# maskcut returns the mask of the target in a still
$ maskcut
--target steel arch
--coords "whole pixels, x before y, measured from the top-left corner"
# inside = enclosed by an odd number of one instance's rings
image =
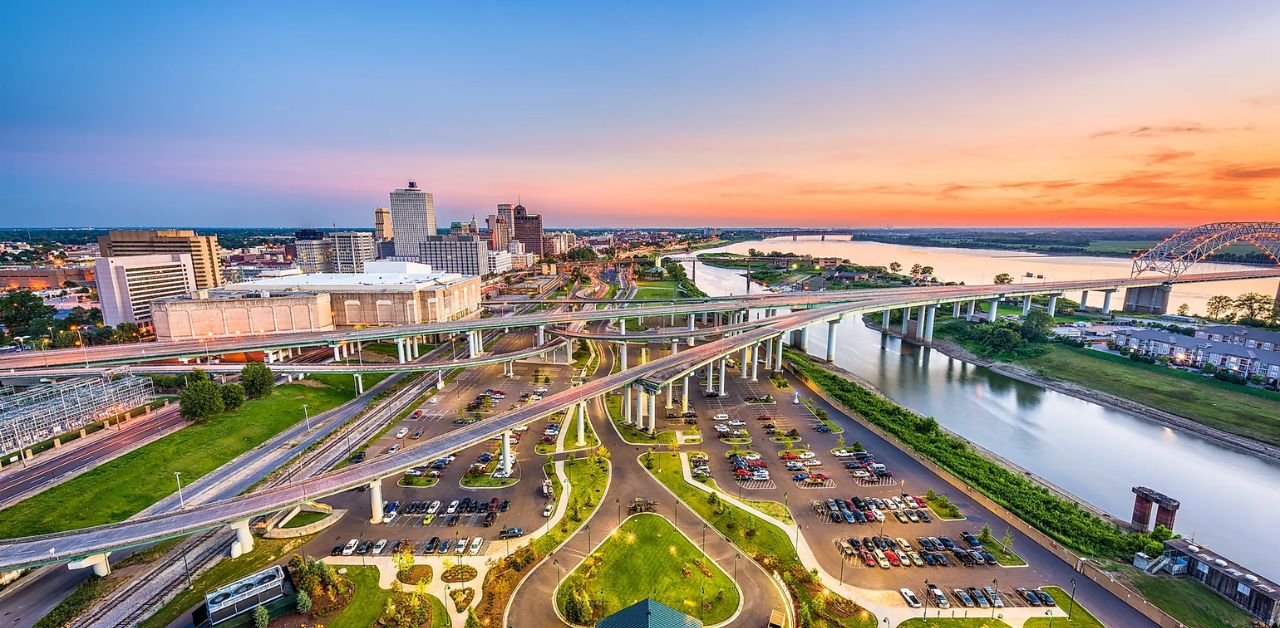
[[[1192,227],[1179,232],[1133,259],[1132,277],[1149,270],[1176,277],[1196,263],[1202,261],[1217,251],[1236,242],[1247,242],[1259,248],[1280,265],[1280,222],[1216,222]]]

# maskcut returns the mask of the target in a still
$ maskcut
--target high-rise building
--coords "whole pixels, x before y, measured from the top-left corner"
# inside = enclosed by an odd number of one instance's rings
[[[489,254],[486,240],[480,235],[445,235],[429,236],[426,241],[420,244],[419,259],[421,263],[429,265],[434,271],[459,273],[465,275],[484,276],[490,274]]]
[[[544,243],[543,222],[541,214],[530,214],[523,205],[517,204],[513,209],[513,240],[522,243],[526,252],[534,254],[539,257],[544,256]]]
[[[290,246],[295,264],[305,273],[331,272],[333,267],[333,256],[334,252],[333,243],[327,239],[323,232],[313,229],[303,229],[294,232],[294,242]]]
[[[506,250],[514,235],[514,212],[511,204],[504,203],[497,205],[497,212],[487,218],[487,224],[490,234],[490,246],[491,250],[499,251]]]
[[[197,289],[195,272],[191,256],[186,253],[102,257],[95,260],[95,273],[101,307],[105,324],[113,326],[126,322],[144,324],[151,321],[151,302],[158,299],[185,295]]]
[[[193,230],[111,230],[107,235],[99,236],[99,248],[101,257],[117,257],[159,254],[189,254],[194,273],[197,290],[221,286],[223,282],[217,235],[197,236]]]
[[[489,261],[489,269],[492,274],[498,275],[512,270],[513,264],[512,254],[506,251],[488,251]]]
[[[392,222],[390,210],[384,207],[375,208],[375,231],[374,238],[376,242],[382,242],[391,241],[394,236],[394,230]]]
[[[337,231],[329,234],[328,239],[333,243],[332,266],[333,272],[342,273],[362,273],[366,262],[372,261],[376,258],[375,250],[374,235],[363,231]]]
[[[406,188],[396,189],[390,193],[390,210],[394,247],[394,255],[398,257],[416,257],[419,253],[419,246],[426,238],[437,234],[437,225],[433,198],[432,194],[418,187],[416,181],[411,180]]]

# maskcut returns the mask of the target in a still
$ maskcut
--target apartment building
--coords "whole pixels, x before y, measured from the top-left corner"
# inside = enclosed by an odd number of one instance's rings
[[[223,284],[217,235],[199,236],[192,230],[112,230],[106,235],[98,236],[100,255],[105,258],[159,254],[185,254],[189,256],[195,276],[196,288],[201,289],[216,287]]]

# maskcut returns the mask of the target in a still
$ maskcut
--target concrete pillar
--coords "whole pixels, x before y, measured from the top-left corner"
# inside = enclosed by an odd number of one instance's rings
[[[690,387],[689,385],[691,377],[689,374],[683,377],[682,386],[681,406],[682,406],[681,412],[684,413],[689,411],[689,391]]]
[[[626,371],[628,368],[628,346],[626,342],[618,343],[620,362],[620,371]]]
[[[650,394],[648,397],[649,430],[652,433],[656,433],[656,394]]]
[[[727,359],[721,357],[719,367],[718,394],[723,397],[726,393],[726,371]]]
[[[828,337],[825,357],[827,362],[832,363],[834,362],[838,326],[840,321],[839,319],[828,321]]]
[[[961,311],[961,302],[957,301],[953,303],[953,309],[952,318],[959,318]]]
[[[634,411],[635,422],[639,429],[643,429],[644,423],[644,417],[646,406],[646,399],[645,401],[646,392],[642,387],[632,384],[635,389],[635,413]]]
[[[1031,295],[1024,295],[1023,299],[1022,310],[1022,315],[1023,317],[1027,316],[1030,312],[1031,308]]]
[[[1111,300],[1112,296],[1115,291],[1109,289],[1103,291],[1103,302],[1101,310],[1103,314],[1109,314],[1111,310]]]
[[[502,433],[502,469],[505,475],[509,477],[511,473],[513,465],[513,458],[511,450],[511,439],[510,441],[511,432],[508,430]]]
[[[775,372],[779,372],[782,370],[783,344],[782,336],[780,334],[776,340],[776,347],[774,369]]]
[[[398,338],[394,341],[396,342],[398,359],[399,363],[403,364],[407,361],[406,356],[405,346],[403,340]]]
[[[632,401],[633,394],[632,385],[624,386],[624,399],[623,403],[624,419],[625,424],[629,425],[633,424]]]
[[[924,305],[919,306],[916,318],[917,323],[916,334],[917,339],[921,337],[926,316],[926,306]]]
[[[750,349],[747,347],[743,347],[740,354],[741,372],[740,377],[745,380],[748,376],[748,356]]]
[[[713,371],[714,361],[707,364],[705,368],[704,379],[704,392],[710,393],[713,389]]]
[[[238,557],[254,550],[254,540],[249,525],[249,519],[244,519],[232,523],[231,526],[236,534],[236,539],[232,542],[231,553],[232,558]]]
[[[445,385],[444,380],[444,371],[437,371],[437,378],[436,387],[437,391],[443,390]],[[514,376],[514,362],[509,362],[508,365],[512,368],[509,374],[509,378]]]
[[[890,314],[891,314],[889,310],[883,310],[882,313],[881,329],[882,333],[887,332],[890,324]]]
[[[469,357],[474,358],[478,357],[480,353],[479,347],[475,336],[476,332],[471,330],[468,334],[468,339]],[[542,346],[540,342],[538,346]]]
[[[674,381],[667,383],[666,392],[666,397],[665,410],[672,410],[674,407]]]
[[[999,302],[999,298],[995,297],[990,300],[989,304],[988,321],[993,322],[997,319],[998,306]]]
[[[688,317],[688,331],[696,331],[696,320],[693,314],[689,314]],[[687,345],[693,347],[695,342],[693,336],[689,336],[687,339]]]
[[[1080,308],[1083,312],[1087,307],[1087,304],[1089,291],[1084,289],[1081,294],[1080,304]]]
[[[577,437],[576,444],[580,447],[585,445],[585,426],[587,410],[587,404],[585,400],[579,404],[578,412],[577,431]]]
[[[111,573],[111,568],[109,560],[109,552],[91,555],[68,563],[68,568],[73,570],[87,568],[92,568],[95,575],[101,577],[105,577]]]
[[[972,320],[975,315],[976,309],[976,300],[972,300],[968,302],[967,309],[966,320]]]
[[[618,319],[615,322],[619,328],[619,334],[625,336],[626,334],[626,318]]]
[[[911,311],[909,307],[904,307],[902,311],[901,333],[904,338],[908,334],[911,317]]]
[[[1059,295],[1049,295],[1048,308],[1048,314],[1052,317],[1056,315],[1056,308],[1058,297]]]
[[[923,322],[923,339],[926,343],[930,343],[932,341],[934,329],[934,324],[936,316],[937,305],[930,305],[926,307],[925,316]]]
[[[648,346],[641,346],[640,363],[642,365],[647,364],[649,360],[648,355]]]
[[[371,513],[370,523],[377,524],[381,523],[383,519],[383,511],[384,505],[382,495],[381,479],[370,481],[369,486]]]
[[[545,325],[538,325],[536,329],[537,333],[537,344],[540,346],[546,343],[545,335]]]
[[[364,388],[363,383],[362,374],[356,373],[352,376],[354,376],[356,390],[358,395],[364,395]]]
[[[671,355],[677,355],[679,348],[679,339],[673,339],[671,345]]]
[[[754,382],[758,381],[759,349],[760,345],[757,343],[751,347],[749,354],[751,362],[751,381]]]
[[[340,345],[332,345],[333,359],[336,362],[342,360],[340,349]]]

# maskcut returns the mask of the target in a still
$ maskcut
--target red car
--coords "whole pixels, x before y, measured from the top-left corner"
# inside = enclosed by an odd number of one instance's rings
[[[780,454],[781,458],[785,460],[794,460],[799,458],[799,455],[793,452],[784,452]]]
[[[875,567],[877,564],[877,562],[872,554],[866,549],[864,548],[860,550],[860,555],[865,565],[869,567]]]
[[[883,553],[885,553],[886,557],[892,566],[896,567],[901,565],[899,559],[895,551],[887,550]]]

